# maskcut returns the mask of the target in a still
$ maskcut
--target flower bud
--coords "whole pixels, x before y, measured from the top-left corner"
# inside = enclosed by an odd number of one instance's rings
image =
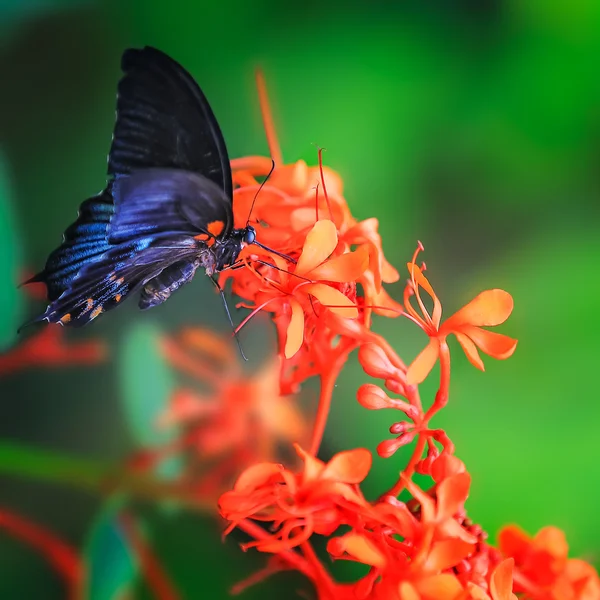
[[[376,410],[391,407],[391,400],[387,395],[383,389],[373,384],[362,384],[357,392],[357,401],[364,407],[371,410]]]
[[[359,361],[365,372],[369,375],[376,378],[385,380],[390,379],[398,379],[398,370],[392,364],[385,353],[382,348],[371,342],[360,347],[358,354]]]

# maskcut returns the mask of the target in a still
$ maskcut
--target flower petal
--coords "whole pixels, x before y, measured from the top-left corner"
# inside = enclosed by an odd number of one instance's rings
[[[517,563],[522,563],[526,558],[532,547],[532,541],[530,536],[518,526],[514,525],[507,525],[498,533],[498,542],[499,548],[503,555],[507,556],[514,557]]]
[[[328,479],[334,481],[353,484],[357,484],[363,481],[368,474],[372,463],[372,457],[370,451],[364,448],[358,448],[353,450],[340,452],[332,457],[321,474],[321,479]]]
[[[302,276],[322,263],[332,254],[336,247],[338,242],[337,231],[335,225],[331,220],[323,219],[316,222],[311,230],[307,235],[301,255],[296,266],[295,273]]]
[[[258,463],[250,466],[239,476],[233,488],[235,492],[249,492],[266,483],[273,475],[280,475],[283,469],[282,465],[274,463],[268,463]]]
[[[369,265],[369,251],[368,246],[363,245],[353,252],[346,253],[326,261],[313,269],[303,274],[306,277],[313,280],[322,280],[341,283],[348,282],[354,282],[362,275]]]
[[[499,564],[494,570],[491,577],[490,585],[490,589],[493,600],[511,600],[512,596],[514,558],[508,558]]]
[[[546,526],[538,531],[533,540],[535,547],[547,552],[555,558],[566,560],[568,556],[568,545],[565,534],[561,529],[553,526]]]
[[[364,536],[352,532],[345,535],[331,539],[327,546],[328,551],[334,556],[340,556],[345,553],[349,555],[357,561],[367,565],[381,568],[385,566],[386,562],[385,556],[369,539]]]
[[[433,543],[423,567],[424,570],[432,572],[441,572],[454,567],[457,565],[472,552],[474,548],[474,544],[465,542],[457,539],[448,539]],[[447,596],[439,596],[440,599]]]
[[[358,318],[358,310],[355,304],[346,296],[338,290],[328,285],[320,283],[310,284],[301,287],[305,292],[315,297],[323,306],[328,308],[332,312],[342,317],[351,318]]]
[[[301,447],[298,443],[294,443],[293,445],[296,452],[304,463],[304,467],[302,477],[304,483],[318,479],[325,468],[325,463],[319,459],[310,454]]]
[[[500,360],[509,358],[515,351],[518,341],[505,335],[493,332],[474,326],[462,326],[460,332],[467,336],[486,354]]]
[[[422,600],[420,595],[413,586],[412,584],[406,581],[400,583],[398,588],[398,592],[400,600]]]
[[[452,518],[459,510],[463,505],[468,496],[471,480],[470,475],[466,472],[462,472],[451,476],[442,481],[437,487],[436,491],[438,511],[438,517],[441,519]]]
[[[437,338],[431,338],[428,345],[425,348],[415,359],[408,368],[406,377],[408,383],[412,385],[421,383],[428,376],[439,356],[439,342]]]
[[[445,573],[423,578],[415,584],[422,600],[456,600],[464,589],[455,575]]]
[[[440,329],[440,333],[446,334],[459,328],[463,325],[486,326],[495,326],[500,324],[507,320],[513,309],[514,304],[512,296],[506,291],[499,289],[493,289],[482,292],[443,323]]]
[[[285,357],[288,359],[294,356],[302,346],[304,338],[304,313],[302,308],[298,301],[290,299],[291,317],[287,330],[285,349]]]
[[[478,353],[477,348],[470,338],[460,333],[455,333],[457,339],[471,364],[483,372],[485,370],[484,365]]]
[[[279,189],[291,195],[299,195],[303,194],[309,185],[308,174],[309,170],[305,161],[300,160],[292,164],[277,166],[270,177],[269,186]]]
[[[412,262],[407,264],[410,276],[413,278],[416,284],[421,287],[429,294],[432,299],[434,304],[431,318],[435,327],[439,328],[442,312],[442,307],[440,302],[431,285],[428,280],[423,274],[419,266]],[[418,290],[415,290],[415,294],[418,295]]]

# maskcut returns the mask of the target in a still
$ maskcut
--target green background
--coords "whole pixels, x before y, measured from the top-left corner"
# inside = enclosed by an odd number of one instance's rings
[[[428,273],[449,315],[485,288],[500,287],[514,295],[515,312],[502,331],[519,339],[517,351],[507,363],[486,359],[486,374],[475,371],[454,344],[451,402],[434,423],[446,429],[474,478],[468,512],[494,536],[503,524],[516,521],[532,533],[548,523],[564,528],[573,553],[600,563],[598,408],[598,318],[600,259],[600,77],[600,2],[485,0],[276,2],[272,0],[212,2],[0,0],[0,269],[0,343],[5,350],[16,341],[15,327],[42,307],[14,289],[21,270],[40,268],[82,200],[103,188],[121,51],[128,46],[156,45],[182,63],[201,84],[221,124],[232,157],[267,153],[253,80],[253,68],[264,68],[285,160],[316,163],[316,144],[326,147],[325,161],[345,179],[347,200],[356,218],[379,217],[387,258],[401,270],[419,239],[425,244]],[[185,323],[226,325],[221,305],[201,276],[161,307],[140,314],[133,303],[68,336],[73,340],[101,337],[110,341],[111,360],[94,368],[28,369],[0,380],[0,503],[50,527],[72,544],[85,550],[92,564],[90,599],[107,600],[128,579],[135,598],[151,597],[135,577],[135,566],[113,519],[119,504],[103,505],[97,494],[14,474],[25,469],[47,470],[38,453],[28,459],[7,441],[86,460],[82,468],[117,461],[149,438],[148,424],[174,382],[150,348],[157,331],[174,329]],[[226,598],[226,588],[262,565],[262,557],[238,551],[235,537],[221,546],[218,522],[184,511],[162,510],[147,504],[137,510],[154,548],[185,598]],[[354,399],[356,388],[366,380],[353,356],[338,383],[322,456],[359,445],[373,450],[396,415],[365,412]],[[43,559],[0,532],[0,598],[63,598],[64,585]],[[375,327],[387,334],[401,355],[410,361],[425,344],[425,336],[406,321],[380,319]],[[308,586],[294,574],[283,574],[245,593],[246,598],[284,598]],[[372,498],[393,482],[407,455],[400,453],[388,460],[376,459],[365,490]],[[244,345],[249,354],[271,332],[258,320],[245,330]],[[435,393],[435,379],[421,387],[425,400]],[[389,288],[400,299],[402,285]]]

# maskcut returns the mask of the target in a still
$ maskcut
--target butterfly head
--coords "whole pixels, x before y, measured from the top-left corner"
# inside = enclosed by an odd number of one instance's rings
[[[242,249],[247,245],[255,243],[256,237],[256,231],[250,224],[245,227],[240,229],[235,229],[227,236],[221,239],[218,239],[214,247],[214,270],[218,272],[235,263]]]

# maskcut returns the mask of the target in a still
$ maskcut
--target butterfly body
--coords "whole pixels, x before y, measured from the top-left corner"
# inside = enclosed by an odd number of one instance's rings
[[[117,116],[108,162],[108,183],[102,192],[82,203],[77,220],[65,231],[63,243],[51,253],[43,270],[27,282],[42,281],[47,285],[49,304],[45,312],[36,319],[71,326],[81,326],[122,303],[129,296],[140,291],[139,308],[146,309],[161,304],[183,285],[191,280],[199,267],[212,276],[235,262],[244,244],[255,243],[255,231],[250,225],[240,229],[233,229],[233,189],[229,160],[221,131],[204,95],[191,77],[180,65],[158,50],[148,48],[125,50],[122,59],[123,77],[118,85]]]

